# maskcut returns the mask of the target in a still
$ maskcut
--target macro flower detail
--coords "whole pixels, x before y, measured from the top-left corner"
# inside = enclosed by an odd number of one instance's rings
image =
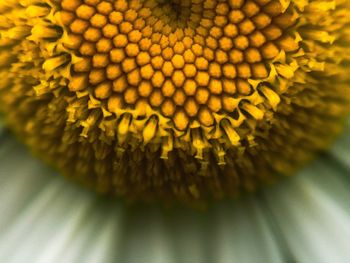
[[[7,125],[39,156],[62,171],[65,175],[98,191],[134,199],[187,200],[236,196],[245,191],[252,191],[262,184],[274,182],[278,174],[287,174],[310,159],[317,152],[327,147],[341,130],[349,110],[350,95],[349,88],[349,19],[350,4],[345,0],[131,0],[102,1],[98,0],[2,0],[0,5],[0,109],[4,113]]]

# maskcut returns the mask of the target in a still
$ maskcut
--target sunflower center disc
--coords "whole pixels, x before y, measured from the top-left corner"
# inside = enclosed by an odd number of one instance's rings
[[[66,175],[104,193],[110,193],[138,199],[178,199],[192,201],[197,198],[234,196],[243,191],[252,191],[263,183],[274,181],[277,173],[288,173],[308,160],[316,152],[327,147],[342,126],[342,121],[349,108],[350,93],[348,89],[350,52],[349,48],[349,1],[343,0],[72,0],[33,0],[25,1],[3,0],[0,5],[0,109],[5,113],[7,124],[40,156],[63,171]]]

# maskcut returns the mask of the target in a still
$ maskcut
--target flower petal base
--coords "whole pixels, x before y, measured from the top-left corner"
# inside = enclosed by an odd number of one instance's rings
[[[192,201],[196,199],[219,198],[226,196],[236,196],[245,191],[252,191],[262,184],[273,182],[278,174],[288,174],[308,160],[318,151],[325,149],[342,129],[344,119],[349,110],[349,42],[350,4],[344,0],[329,1],[247,0],[103,0],[2,0],[0,4],[0,108],[4,112],[7,123],[36,154],[59,169],[67,176],[100,192],[144,200],[152,199]]]

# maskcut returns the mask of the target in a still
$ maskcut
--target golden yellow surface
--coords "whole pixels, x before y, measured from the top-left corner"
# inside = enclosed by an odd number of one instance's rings
[[[341,130],[342,122],[349,110],[349,71],[347,66],[350,57],[349,40],[349,3],[343,0],[72,0],[1,0],[0,8],[0,105],[8,124],[35,153],[58,168],[69,177],[84,183],[100,192],[125,196],[132,199],[153,199],[190,201],[214,197],[236,196],[245,191],[254,191],[260,184],[273,182],[277,174],[290,172],[312,157],[314,153],[328,146],[334,136]]]

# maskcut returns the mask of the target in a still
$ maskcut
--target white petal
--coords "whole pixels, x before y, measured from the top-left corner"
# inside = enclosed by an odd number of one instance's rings
[[[237,204],[222,204],[214,207],[205,212],[198,212],[187,209],[178,209],[166,211],[156,207],[140,207],[128,208],[115,201],[105,200],[65,180],[29,155],[19,143],[7,139],[2,141],[0,149],[0,201],[0,210],[4,216],[0,216],[0,258],[10,262],[62,262],[62,254],[65,262],[150,262],[154,263],[159,262],[202,262],[209,259],[218,262],[229,262],[233,259],[238,262],[257,262],[261,259],[267,262],[281,262],[282,256],[259,206],[253,198]]]
[[[265,195],[267,199],[268,207],[271,210],[276,223],[287,242],[287,245],[298,262],[349,262],[350,258],[349,242],[350,238],[350,207],[349,174],[349,158],[343,158],[338,149],[343,149],[343,154],[349,156],[350,148],[345,149],[346,145],[349,145],[350,134],[348,134],[336,144],[332,151],[332,155],[339,159],[333,159],[328,155],[324,156],[316,161],[310,166],[298,175],[272,189],[265,190]]]
[[[268,224],[267,219],[262,212],[257,201],[253,199],[248,199],[242,201],[235,205],[229,204],[225,206],[221,206],[212,212],[210,231],[208,235],[211,245],[210,250],[211,258],[211,262],[229,263],[232,262],[282,262],[283,256],[279,247]]]
[[[7,137],[6,133],[0,129],[0,258],[6,262],[125,262],[129,263],[138,262],[186,263],[215,262],[221,263],[232,262],[284,262],[288,261],[307,262],[347,262],[350,258],[347,242],[350,238],[350,197],[349,184],[350,136],[345,136],[328,155],[323,157],[303,171],[299,176],[290,178],[256,196],[245,198],[237,202],[228,202],[215,205],[205,212],[201,212],[184,209],[163,210],[156,207],[125,207],[117,201],[104,199],[67,181],[30,155],[19,143]]]

